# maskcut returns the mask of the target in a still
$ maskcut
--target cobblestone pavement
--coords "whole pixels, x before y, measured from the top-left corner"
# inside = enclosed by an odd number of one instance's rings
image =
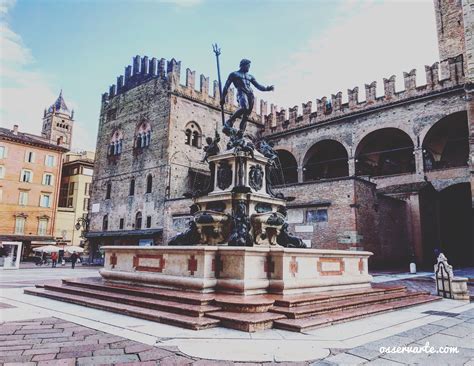
[[[6,312],[12,307],[20,311],[23,304],[19,302],[13,302],[14,306],[5,302],[0,302],[0,365],[167,365],[194,365],[198,366],[231,365],[312,365],[415,365],[465,365],[474,366],[474,309],[465,311],[466,306],[461,310],[447,310],[433,316],[434,320],[402,332],[392,332],[383,338],[375,340],[367,333],[367,341],[358,343],[356,348],[329,348],[330,354],[325,359],[302,362],[245,362],[215,361],[193,357],[179,351],[178,347],[165,347],[162,343],[170,339],[157,333],[150,345],[124,338],[130,336],[120,332],[113,334],[107,329],[96,330],[69,320],[49,317],[42,315],[30,320],[27,314],[24,320],[12,322],[1,316],[2,308]],[[458,353],[451,354],[429,353],[380,353],[380,347],[414,346],[419,347],[425,346],[427,342],[437,350],[441,346],[451,346],[458,347]],[[423,277],[389,281],[390,284],[403,285],[412,290],[435,292],[434,281]],[[28,277],[32,274],[36,282],[50,280],[50,275],[62,276],[64,273],[27,269]],[[15,283],[15,287],[25,287],[19,281],[24,275],[19,273],[14,277],[9,278]],[[313,343],[307,341],[294,344],[303,351]],[[385,319],[401,317],[412,318],[395,312],[386,314]],[[295,333],[292,337],[303,340],[307,335]],[[314,335],[323,334],[323,329],[309,332]],[[8,279],[1,279],[0,286],[7,283]],[[322,339],[332,340],[330,336],[318,336]],[[196,342],[197,338],[189,338],[186,342]],[[112,320],[108,319],[105,323],[112,324]],[[85,276],[93,272],[85,271]],[[86,309],[81,315],[88,314]],[[260,338],[258,332],[255,337]],[[388,324],[384,327],[390,328]]]
[[[44,318],[27,321],[7,322],[0,325],[0,361],[4,366],[23,365],[36,365],[40,366],[61,365],[189,365],[197,366],[228,365],[270,365],[274,364],[285,365],[356,365],[362,364],[371,365],[474,365],[474,310],[469,310],[426,325],[348,350],[332,349],[330,356],[325,359],[305,362],[265,363],[253,363],[205,360],[187,356],[174,347],[151,346],[95,330],[56,318]],[[402,346],[419,347],[426,346],[428,342],[435,352],[441,347],[450,346],[457,346],[457,353],[380,353],[380,347],[395,347]]]

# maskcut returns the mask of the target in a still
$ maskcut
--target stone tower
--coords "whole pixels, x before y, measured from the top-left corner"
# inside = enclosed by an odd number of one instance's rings
[[[440,60],[443,61],[449,58],[455,57],[461,54],[465,54],[465,39],[463,19],[463,9],[462,0],[434,0],[434,4],[437,29],[439,53]]]
[[[74,111],[69,110],[63,98],[62,90],[54,103],[47,109],[45,109],[43,119],[42,136],[48,139],[52,143],[62,146],[69,149],[71,148]]]

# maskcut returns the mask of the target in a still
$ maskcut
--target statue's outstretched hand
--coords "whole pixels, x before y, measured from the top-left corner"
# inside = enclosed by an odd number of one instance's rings
[[[275,89],[273,85],[267,87],[267,91],[273,91]]]

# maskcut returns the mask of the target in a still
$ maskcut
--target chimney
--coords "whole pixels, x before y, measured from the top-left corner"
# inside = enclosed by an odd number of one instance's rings
[[[18,127],[19,127],[16,123],[13,127],[13,133],[14,135],[18,135]]]

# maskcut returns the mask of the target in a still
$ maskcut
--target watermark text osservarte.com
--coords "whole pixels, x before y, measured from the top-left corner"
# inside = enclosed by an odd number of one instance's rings
[[[380,347],[379,350],[380,353],[412,353],[417,354],[422,353],[426,353],[437,354],[435,353],[444,354],[452,354],[459,353],[458,347],[452,346],[447,346],[437,347],[430,346],[429,342],[426,342],[424,346],[396,346]]]

